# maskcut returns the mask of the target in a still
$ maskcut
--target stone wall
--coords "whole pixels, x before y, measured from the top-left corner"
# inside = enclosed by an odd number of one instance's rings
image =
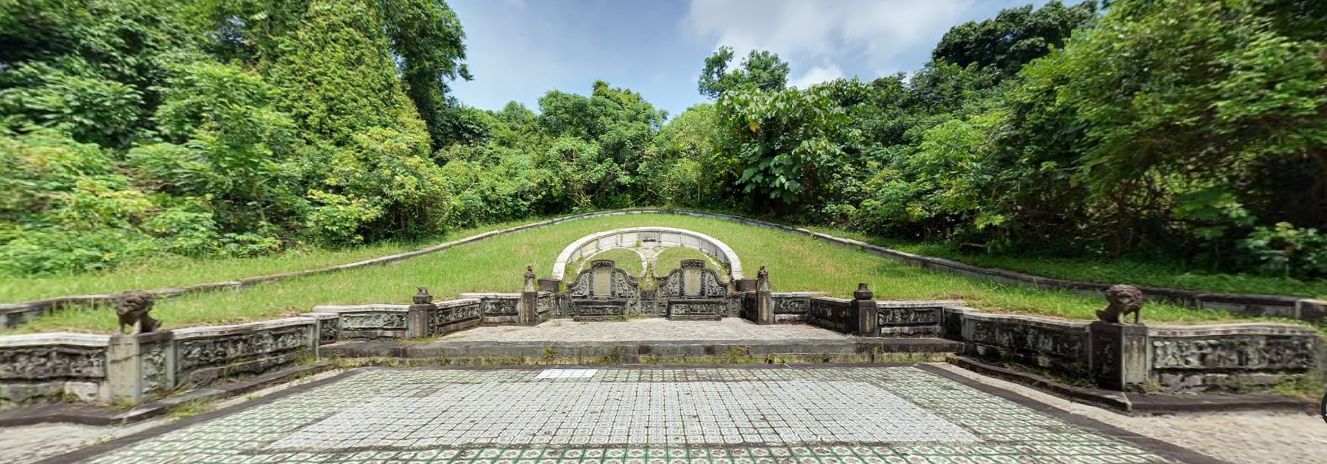
[[[437,307],[436,311],[428,318],[428,335],[433,336],[443,335],[474,327],[483,323],[483,318],[480,300],[472,298],[465,298],[461,299],[434,303]]]
[[[111,336],[67,333],[46,333],[0,337],[0,400],[19,402],[44,398],[48,399],[75,398],[85,401],[109,401],[109,389],[105,383],[106,375],[107,347]]]
[[[291,365],[303,358],[311,359],[315,357],[319,343],[318,319],[305,317],[295,317],[283,319],[225,326],[210,326],[174,330],[176,385],[190,385],[207,384],[219,378],[261,373]]]
[[[941,322],[943,315],[944,307],[961,305],[962,301],[939,300],[937,301],[877,301],[877,322],[881,336],[941,336]]]
[[[851,332],[853,313],[853,300],[827,297],[815,297],[810,299],[806,315],[806,322],[812,325],[843,333]]]
[[[391,338],[400,338],[406,336],[407,324],[406,320],[409,305],[391,304],[370,304],[368,305],[333,305],[317,306],[313,309],[313,313],[333,314],[337,316],[337,340]]]
[[[1179,327],[1151,328],[1150,333],[1150,379],[1166,392],[1195,392],[1259,390],[1307,375],[1317,367],[1316,347],[1319,337],[1313,329],[1281,325],[1257,324],[1232,324],[1215,327]]]
[[[776,322],[806,322],[812,298],[823,297],[824,292],[772,292],[771,296],[772,304]]]
[[[479,310],[484,324],[517,324],[523,296],[519,293],[465,293],[460,295],[462,299],[473,299],[478,301]]]
[[[1052,370],[1065,375],[1085,378],[1089,370],[1087,322],[1071,321],[1039,317],[984,313],[971,308],[953,306],[942,309],[942,325],[945,336],[965,343],[964,353],[992,360],[1009,361]]]

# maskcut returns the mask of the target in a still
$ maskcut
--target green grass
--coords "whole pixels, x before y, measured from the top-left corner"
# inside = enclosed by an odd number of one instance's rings
[[[966,252],[944,243],[917,242],[871,237],[862,234],[820,227],[806,227],[819,232],[854,239],[910,253],[949,259],[978,266],[1003,269],[1041,276],[1110,284],[1122,283],[1223,293],[1242,293],[1327,298],[1327,280],[1304,281],[1285,277],[1274,277],[1246,274],[1231,274],[1187,267],[1175,262],[1141,260],[1124,258],[1108,261],[1086,258],[1043,257],[1023,255],[1003,255]]]
[[[15,303],[59,296],[112,293],[130,290],[176,287],[334,266],[412,250],[488,231],[514,226],[531,221],[527,220],[454,231],[444,235],[424,240],[404,242],[384,242],[358,247],[339,249],[305,249],[289,251],[281,254],[249,258],[201,259],[178,257],[157,258],[120,267],[107,272],[35,277],[0,276],[0,302]]]
[[[705,263],[705,267],[711,269],[718,271],[724,271],[716,267],[711,258],[698,250],[692,248],[678,247],[670,247],[662,250],[656,258],[656,273],[660,277],[664,276],[673,270],[681,267],[681,261],[687,259],[702,259]]]
[[[640,277],[644,271],[641,255],[631,249],[617,248],[602,251],[584,258],[568,266],[565,278],[569,281],[574,279],[576,274],[583,270],[588,269],[591,260],[613,260],[616,267],[625,271],[633,276]]]
[[[990,282],[920,269],[802,235],[719,220],[682,216],[643,214],[579,220],[495,237],[397,263],[263,284],[237,291],[206,292],[160,301],[153,313],[167,328],[257,320],[299,314],[321,304],[408,303],[417,286],[427,286],[437,297],[448,298],[467,291],[520,291],[525,264],[533,263],[539,276],[549,276],[553,262],[564,246],[592,232],[632,226],[660,226],[684,228],[707,234],[727,243],[738,254],[746,270],[767,266],[775,291],[824,291],[836,296],[849,296],[859,282],[869,282],[878,299],[966,299],[970,305],[988,310],[1048,315],[1089,320],[1105,301],[1099,297]],[[116,327],[113,311],[69,309],[40,318],[7,333],[59,331],[110,332]],[[1144,310],[1145,322],[1195,323],[1246,319],[1229,313],[1150,303]]]

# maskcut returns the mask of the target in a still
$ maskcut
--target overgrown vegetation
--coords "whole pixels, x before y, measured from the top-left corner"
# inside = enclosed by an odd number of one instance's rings
[[[1039,256],[1049,260],[1166,262],[1164,273],[1248,273],[1321,282],[1327,267],[1327,3],[1303,0],[1126,0],[1019,7],[948,31],[922,70],[866,81],[843,79],[804,88],[788,88],[788,66],[777,54],[757,50],[740,60],[727,48],[703,61],[696,87],[713,101],[670,117],[632,90],[595,81],[584,95],[551,89],[533,110],[513,102],[497,112],[470,108],[450,97],[447,83],[468,78],[463,27],[442,0],[165,1],[161,0],[15,0],[0,6],[0,202],[0,273],[16,277],[69,275],[164,259],[262,256],[314,247],[345,247],[433,237],[457,229],[533,216],[640,205],[671,205],[730,210],[858,231],[873,236],[934,243],[970,256]]]

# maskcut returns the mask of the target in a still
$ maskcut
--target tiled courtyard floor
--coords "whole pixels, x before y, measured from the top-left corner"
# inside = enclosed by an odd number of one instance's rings
[[[589,370],[500,369],[370,369],[343,379],[130,444],[93,459],[102,463],[246,462],[442,462],[458,464],[777,464],[950,463],[1100,463],[1167,462],[1149,451],[1070,424],[1002,398],[913,367],[840,367],[832,368],[612,368]]]

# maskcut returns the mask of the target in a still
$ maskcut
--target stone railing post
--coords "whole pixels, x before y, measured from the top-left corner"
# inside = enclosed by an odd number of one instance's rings
[[[757,276],[755,288],[756,293],[755,308],[756,324],[774,324],[776,320],[774,313],[772,298],[772,289],[765,266],[761,266]]]
[[[176,387],[175,345],[173,331],[158,332],[127,334],[118,334],[111,337],[107,349],[106,377],[112,401],[138,405],[151,395],[168,393]]]
[[[866,283],[859,283],[859,287],[853,294],[854,298],[852,302],[854,319],[850,327],[852,333],[861,336],[879,336],[880,332],[878,324],[878,310],[873,293]]]
[[[1135,389],[1148,380],[1150,368],[1150,359],[1148,355],[1149,338],[1148,329],[1145,325],[1097,321],[1088,325],[1089,347],[1089,365],[1090,371],[1099,387],[1120,391]]]
[[[537,325],[539,322],[539,316],[537,311],[538,295],[539,291],[538,284],[538,280],[533,270],[532,266],[528,266],[524,278],[524,284],[521,296],[521,303],[518,309],[518,324],[525,325]]]
[[[438,309],[427,289],[420,286],[418,293],[413,297],[411,305],[407,309],[405,338],[423,338],[432,336],[432,321]]]

